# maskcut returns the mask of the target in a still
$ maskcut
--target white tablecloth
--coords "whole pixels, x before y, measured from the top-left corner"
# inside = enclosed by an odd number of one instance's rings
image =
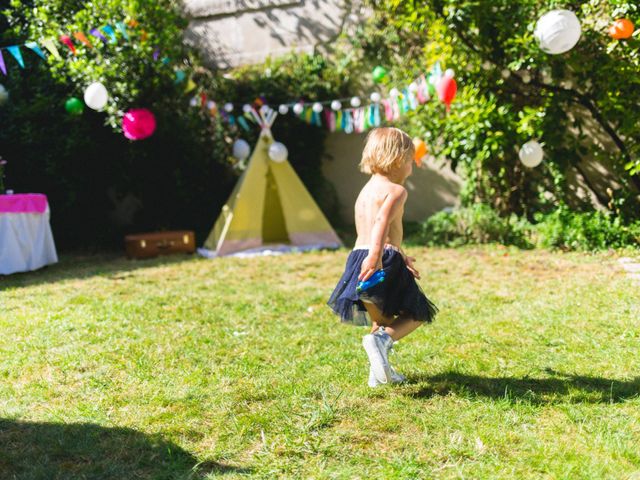
[[[48,207],[44,213],[0,213],[0,274],[8,274],[34,270],[58,261],[55,245],[49,221],[50,213]]]

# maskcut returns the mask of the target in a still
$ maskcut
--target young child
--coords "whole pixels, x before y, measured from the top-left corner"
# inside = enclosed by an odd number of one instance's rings
[[[364,336],[362,343],[370,362],[369,386],[374,387],[382,383],[400,383],[406,378],[395,371],[388,362],[388,353],[394,342],[409,334],[425,322],[431,322],[438,310],[425,296],[415,281],[420,276],[413,263],[416,259],[406,256],[400,248],[403,236],[402,220],[407,193],[402,184],[412,172],[412,165],[414,158],[414,146],[410,136],[396,128],[376,128],[367,137],[359,169],[372,176],[360,193],[355,204],[356,243],[347,260],[345,270],[328,302],[334,312],[341,316],[343,322],[359,325],[372,325],[371,333]],[[386,274],[384,281],[360,293],[356,291],[357,283],[368,279],[381,268]]]

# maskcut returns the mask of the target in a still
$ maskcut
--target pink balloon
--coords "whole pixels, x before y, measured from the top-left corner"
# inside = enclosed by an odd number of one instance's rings
[[[447,111],[449,111],[451,103],[455,97],[457,90],[457,84],[454,78],[445,76],[443,76],[438,83],[436,87],[436,90],[439,98],[446,106]]]
[[[126,112],[122,122],[122,126],[125,137],[131,140],[141,140],[149,137],[154,133],[156,126],[156,121],[153,113],[147,109],[133,109]]]

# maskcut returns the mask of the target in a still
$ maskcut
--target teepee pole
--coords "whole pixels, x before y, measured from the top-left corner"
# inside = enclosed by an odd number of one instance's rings
[[[254,108],[253,107],[250,109],[250,113],[251,113],[253,117],[261,128],[264,128],[263,121],[262,117],[258,115],[258,114]]]

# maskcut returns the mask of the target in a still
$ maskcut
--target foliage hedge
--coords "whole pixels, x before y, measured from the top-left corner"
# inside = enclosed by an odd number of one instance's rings
[[[459,90],[449,115],[438,101],[431,102],[408,117],[403,126],[413,134],[426,139],[434,156],[448,158],[466,180],[463,192],[463,204],[486,203],[505,218],[514,213],[533,221],[536,212],[550,213],[561,203],[580,211],[592,211],[594,206],[586,198],[575,196],[570,178],[585,172],[584,160],[594,159],[609,167],[616,178],[610,193],[594,187],[600,204],[627,223],[640,218],[640,137],[637,126],[640,122],[637,79],[640,75],[640,40],[637,35],[626,41],[612,40],[606,30],[616,18],[627,17],[640,26],[640,3],[629,0],[589,0],[567,1],[533,0],[427,0],[420,2],[396,0],[373,1],[373,17],[351,41],[368,69],[379,63],[390,68],[389,87],[412,78],[438,61],[455,69]],[[582,25],[582,36],[576,47],[563,55],[548,55],[539,48],[533,36],[536,21],[543,13],[554,8],[567,8],[577,13]],[[518,160],[518,147],[532,138],[544,142],[545,162],[537,169],[526,169]],[[604,143],[594,141],[594,134],[605,139]]]
[[[565,250],[591,251],[632,246],[640,247],[640,220],[624,226],[619,217],[601,211],[587,212],[576,212],[563,205],[550,214],[537,214],[535,223],[513,215],[505,218],[500,216],[487,204],[478,204],[449,211],[439,212],[423,222],[414,236],[413,241],[431,246],[446,246],[453,247],[470,244],[496,243],[524,248],[540,247]]]
[[[349,80],[318,55],[291,56],[224,76],[201,67],[197,53],[185,46],[181,35],[186,24],[177,1],[110,0],[85,2],[64,0],[11,0],[0,15],[0,44],[7,45],[83,30],[86,34],[93,27],[134,18],[139,24],[128,29],[132,41],[105,45],[95,40],[93,50],[77,44],[78,56],[71,56],[60,44],[61,60],[48,55],[46,63],[24,50],[26,67],[23,71],[5,54],[9,75],[1,81],[10,93],[10,101],[1,107],[0,153],[6,160],[6,187],[18,192],[33,191],[47,193],[52,209],[52,226],[58,247],[64,250],[88,247],[121,247],[124,233],[163,229],[194,229],[202,242],[241,172],[230,158],[232,141],[242,136],[253,144],[259,132],[232,131],[211,119],[206,110],[189,106],[190,98],[201,89],[210,93],[214,100],[249,103],[262,93],[272,103],[294,100],[301,87],[320,96],[337,94]],[[331,220],[337,220],[336,194],[322,177],[320,169],[325,131],[309,128],[294,119],[278,119],[273,134],[289,148],[291,162]],[[142,107],[151,108],[158,122],[155,134],[147,140],[132,143],[121,135],[120,120],[123,110]],[[63,103],[71,96],[82,97],[85,86],[96,80],[104,82],[111,96],[104,113],[87,109],[77,118],[66,114]],[[200,88],[186,95],[185,84],[175,84],[175,70],[179,69],[195,80]],[[152,60],[155,49],[160,50],[160,61]]]

